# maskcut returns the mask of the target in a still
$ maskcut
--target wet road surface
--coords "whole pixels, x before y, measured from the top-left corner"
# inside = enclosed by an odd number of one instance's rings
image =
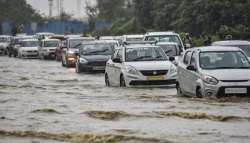
[[[234,97],[222,100],[176,97],[176,91],[173,87],[159,88],[109,88],[105,87],[103,74],[76,74],[74,69],[68,69],[61,67],[60,63],[53,61],[27,60],[4,57],[0,57],[0,143],[13,143],[17,142],[24,143],[81,143],[99,143],[103,142],[118,143],[153,143],[157,142],[162,143],[202,143],[220,143],[224,142],[229,143],[250,143],[250,102],[249,98],[238,98]]]

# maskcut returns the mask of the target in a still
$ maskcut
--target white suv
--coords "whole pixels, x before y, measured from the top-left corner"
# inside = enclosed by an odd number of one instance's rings
[[[58,48],[60,44],[60,40],[56,39],[44,39],[46,40],[42,40],[41,43],[40,47],[39,48],[39,55],[40,59],[46,59],[48,58],[55,59],[55,52],[57,48],[57,46]]]
[[[119,47],[115,52],[111,59],[107,62],[106,66],[105,77],[105,82],[107,86],[119,86],[123,87],[128,86],[165,86],[171,84],[175,84],[177,71],[176,70],[176,66],[171,62],[162,49],[162,48],[148,44],[149,45],[143,45],[139,44],[137,45],[131,45]]]
[[[178,63],[177,86],[178,95],[195,95],[198,97],[210,96],[214,96],[218,97],[230,95],[250,95],[250,63],[245,54],[242,50],[236,47],[225,47],[212,46],[208,47],[205,47],[190,49],[187,50],[184,55],[182,60]]]

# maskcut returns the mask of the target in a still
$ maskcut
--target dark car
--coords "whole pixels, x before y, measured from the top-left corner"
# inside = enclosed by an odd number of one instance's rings
[[[106,63],[111,57],[114,51],[114,46],[111,44],[107,42],[91,42],[93,43],[83,44],[79,50],[79,54],[76,63],[76,72],[78,73],[85,72],[89,72],[93,71],[98,72],[103,72],[105,71]]]

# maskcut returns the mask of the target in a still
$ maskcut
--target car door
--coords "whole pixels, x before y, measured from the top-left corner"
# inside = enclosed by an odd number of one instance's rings
[[[190,66],[193,66],[196,70],[197,71],[187,70],[186,74],[187,72],[187,83],[190,83],[188,84],[187,85],[188,89],[186,90],[193,95],[197,94],[196,93],[196,88],[197,84],[196,82],[198,78],[197,65],[197,53],[195,50],[192,54],[190,61]]]
[[[187,51],[184,55],[183,59],[182,60],[179,64],[178,69],[178,79],[180,86],[184,92],[188,92],[188,85],[189,83],[187,78],[188,74],[187,67],[190,63],[191,55],[192,55],[192,51],[188,50],[190,51]]]
[[[114,75],[113,73],[114,79],[114,84],[118,86],[120,85],[120,78],[122,65],[123,57],[123,49],[119,49],[117,53],[117,57],[115,58],[119,58],[121,62],[119,63],[114,63],[114,67],[113,65],[114,69]]]
[[[114,62],[111,60],[117,57],[118,51],[119,50],[115,50],[115,51],[110,60],[109,59],[106,65],[106,70],[105,71],[108,76],[110,84],[112,85],[116,85],[115,84],[114,80],[115,81],[113,74],[114,76]]]

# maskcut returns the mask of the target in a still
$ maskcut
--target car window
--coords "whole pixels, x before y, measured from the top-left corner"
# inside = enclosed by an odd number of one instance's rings
[[[115,51],[112,56],[112,60],[113,59],[117,58],[117,55],[119,51],[119,49],[115,50]]]
[[[188,65],[191,57],[192,52],[191,51],[189,51],[187,52],[186,53],[184,57],[183,62],[185,65]]]
[[[117,58],[118,58],[122,60],[122,49],[119,49],[117,54]]]
[[[250,64],[249,61],[245,55],[240,51],[232,51],[222,52],[218,51],[220,52],[204,52],[200,53],[200,67],[203,69],[238,69],[245,68],[249,69],[250,68]]]
[[[197,67],[196,60],[197,62],[196,57],[196,52],[193,52],[191,58],[190,65],[194,66],[196,68]]]

